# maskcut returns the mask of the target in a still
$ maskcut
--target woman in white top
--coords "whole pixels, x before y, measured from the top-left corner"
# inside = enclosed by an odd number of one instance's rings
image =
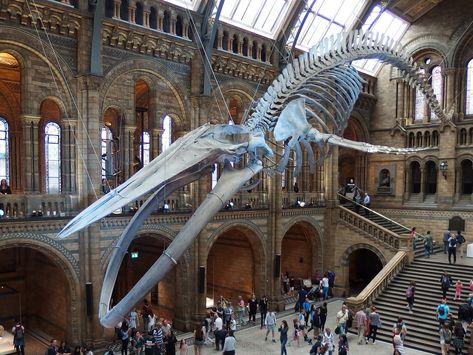
[[[227,337],[226,336],[223,348],[223,355],[234,355],[235,353],[236,344],[236,340],[234,337],[234,332],[230,330]]]
[[[326,328],[324,332],[323,337],[322,344],[327,347],[328,354],[330,355],[333,353],[334,347],[334,338],[333,333],[332,333],[330,328]]]

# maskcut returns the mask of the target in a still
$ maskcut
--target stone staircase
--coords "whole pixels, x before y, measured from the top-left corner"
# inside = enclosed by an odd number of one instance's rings
[[[420,350],[433,354],[440,354],[439,347],[438,324],[435,317],[436,309],[442,296],[439,282],[442,270],[447,270],[454,280],[460,279],[464,286],[461,301],[453,301],[454,293],[454,286],[451,287],[447,295],[450,310],[456,319],[459,305],[464,302],[468,296],[470,279],[473,278],[473,270],[470,266],[458,264],[454,265],[430,259],[416,259],[395,277],[386,289],[376,299],[374,304],[378,309],[384,326],[378,332],[378,338],[383,341],[392,342],[392,328],[398,316],[402,317],[406,323],[408,331],[404,346]],[[413,314],[409,314],[406,308],[405,290],[411,280],[417,281]],[[463,353],[467,354],[466,348],[469,344],[470,336],[469,331],[465,340],[466,345]]]

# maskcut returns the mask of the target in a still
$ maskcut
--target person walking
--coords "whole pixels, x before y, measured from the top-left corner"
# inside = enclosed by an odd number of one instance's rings
[[[446,298],[443,298],[437,308],[436,315],[437,315],[437,319],[439,323],[439,328],[441,328],[445,323],[448,317],[448,316],[450,309],[448,305],[447,306],[447,302]]]
[[[460,279],[459,281],[459,278],[455,284],[455,295],[454,300],[460,300],[461,298],[461,296],[463,285]]]
[[[287,355],[286,344],[287,344],[288,336],[288,325],[286,320],[281,321],[281,325],[278,329],[279,333],[280,333],[281,353],[281,355]]]
[[[24,355],[25,353],[24,349],[25,345],[25,329],[21,322],[17,320],[15,320],[15,324],[13,328],[12,327],[13,340],[13,344],[15,348],[16,352],[16,354],[19,354]]]
[[[431,253],[432,255],[433,245],[433,239],[431,233],[430,235],[430,231],[427,231],[426,235],[424,237],[424,255],[426,258],[430,258]]]
[[[339,349],[338,352],[339,355],[347,355],[349,350],[349,347],[347,337],[345,334],[341,334],[339,339],[338,348]]]
[[[367,321],[367,317],[365,311],[361,309],[356,313],[354,318],[357,325],[357,329],[358,343],[359,345],[363,344],[364,340],[365,330],[365,324]]]
[[[448,275],[447,271],[444,270],[443,273],[440,278],[440,282],[443,296],[443,298],[446,298],[449,288],[453,282],[451,277]]]
[[[412,241],[413,250],[415,253],[416,248],[416,244],[417,236],[416,227],[412,227],[410,234]]]
[[[258,303],[258,302],[254,293],[253,293],[247,303],[248,304],[249,314],[249,320],[248,322],[249,324],[252,319],[253,325],[256,323],[255,320],[257,311]]]
[[[451,232],[450,230],[446,230],[443,235],[443,241],[444,249],[443,247],[444,254],[447,254],[448,248],[448,241],[451,236]]]
[[[320,328],[322,331],[325,327],[325,325],[327,317],[328,309],[327,302],[323,302],[322,307],[321,305],[319,310],[320,322]]]
[[[336,324],[338,329],[339,327],[339,333],[336,330],[336,334],[344,334],[346,333],[346,325],[348,318],[349,313],[346,305],[342,303],[342,307],[341,310],[337,312],[336,319]]]
[[[238,296],[238,300],[237,315],[237,321],[238,325],[242,326],[245,324],[244,320],[245,306],[245,302],[242,297],[243,296]]]
[[[442,355],[448,355],[449,351],[450,344],[452,336],[452,332],[446,324],[443,324],[439,331],[440,344],[441,352]]]
[[[229,331],[228,335],[225,338],[225,340],[223,348],[223,355],[234,355],[236,350],[236,340],[234,336],[234,332],[233,331]]]
[[[453,256],[453,262],[455,265],[456,261],[456,252],[458,244],[458,243],[457,239],[455,235],[451,235],[449,239],[448,240],[448,258],[449,264],[452,264],[451,259],[452,254]]]
[[[332,355],[335,347],[334,340],[334,335],[330,328],[326,328],[324,331],[323,336],[322,343],[327,349],[328,355]]]
[[[374,344],[376,340],[377,332],[378,329],[381,325],[381,321],[380,316],[375,306],[371,306],[371,311],[369,315],[370,326],[370,330],[366,341],[367,345],[371,337],[373,345]]]
[[[276,315],[274,311],[269,311],[266,316],[265,319],[266,332],[265,341],[267,341],[268,336],[271,331],[272,334],[272,342],[274,343],[276,342],[275,337],[276,317]]]
[[[455,355],[459,355],[462,354],[462,350],[464,346],[464,338],[466,333],[461,323],[460,322],[456,322],[452,333],[452,344],[455,349]]]
[[[411,281],[406,291],[406,299],[407,303],[406,308],[408,308],[410,314],[412,314],[413,313],[412,308],[413,310],[415,292],[416,288],[416,284],[415,281]]]
[[[268,305],[269,301],[267,297],[264,295],[259,302],[259,304],[258,304],[261,317],[260,321],[260,329],[264,329],[263,328],[265,324],[265,320],[268,310]]]
[[[369,210],[371,202],[371,199],[367,192],[366,192],[363,200],[363,204],[365,207],[365,216],[368,217],[369,215]]]
[[[464,237],[461,233],[461,231],[458,231],[456,236],[457,242],[458,243],[457,248],[459,252],[460,258],[463,258],[463,256],[465,253],[466,241]]]

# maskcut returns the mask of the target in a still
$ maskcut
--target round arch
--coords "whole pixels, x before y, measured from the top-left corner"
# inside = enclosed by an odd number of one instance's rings
[[[71,264],[72,255],[61,246],[62,251],[58,250],[57,245],[54,247],[56,241],[50,240],[50,243],[46,243],[43,239],[51,239],[43,236],[33,235],[28,235],[28,238],[16,236],[12,236],[9,238],[0,238],[0,251],[13,248],[26,248],[39,252],[51,260],[59,269],[63,271],[68,284],[68,289],[70,298],[70,302],[66,302],[67,307],[66,311],[69,315],[66,328],[70,330],[69,340],[74,343],[78,343],[82,340],[81,328],[81,316],[80,311],[83,307],[82,302],[80,282],[78,277],[79,269],[79,263]]]

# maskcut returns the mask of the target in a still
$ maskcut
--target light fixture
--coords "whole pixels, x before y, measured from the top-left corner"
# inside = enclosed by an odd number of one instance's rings
[[[441,171],[444,178],[447,179],[448,163],[447,161],[442,161],[439,166],[440,170]]]

